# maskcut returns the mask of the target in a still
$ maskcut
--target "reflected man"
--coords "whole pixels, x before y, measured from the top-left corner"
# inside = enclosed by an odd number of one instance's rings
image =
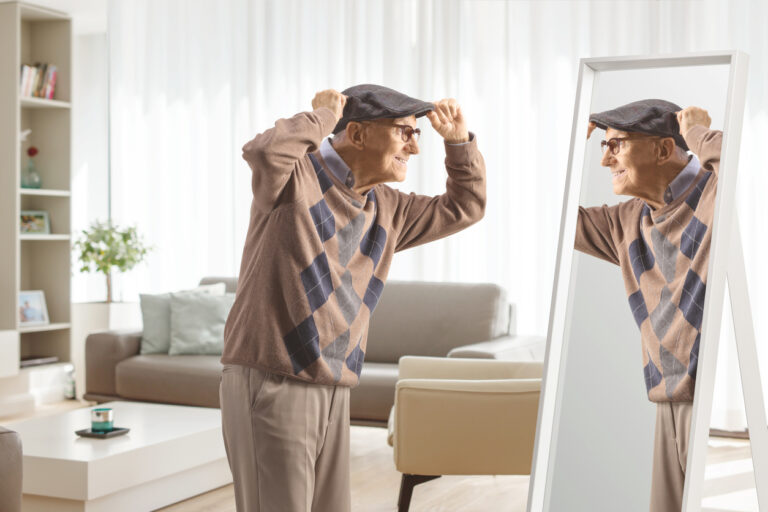
[[[617,205],[586,208],[580,207],[575,245],[576,249],[620,266],[631,311],[640,330],[645,380],[649,400],[657,404],[650,508],[652,512],[681,511],[688,444],[713,221],[722,132],[708,129],[711,121],[707,112],[697,107],[682,109],[669,101],[650,99],[635,102],[591,116],[588,137],[596,127],[606,130],[601,164],[610,170],[614,193],[634,197]]]

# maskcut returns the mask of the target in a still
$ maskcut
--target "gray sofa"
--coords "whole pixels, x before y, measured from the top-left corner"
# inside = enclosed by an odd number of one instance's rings
[[[0,509],[4,512],[17,512],[21,511],[22,488],[22,447],[19,435],[15,432],[0,426]]]
[[[404,355],[493,358],[523,360],[543,360],[545,341],[543,337],[513,335],[515,328],[514,308],[507,302],[504,290],[494,284],[464,284],[390,281],[386,285],[379,303],[371,319],[367,349],[359,386],[352,390],[350,401],[352,423],[385,426],[394,400],[394,392],[398,374],[398,359]],[[86,340],[86,399],[101,402],[113,400],[147,401],[209,407],[219,407],[218,390],[221,367],[218,356],[178,355],[139,355],[141,331],[111,331],[92,334]],[[235,291],[236,278],[207,277],[200,284],[225,282],[228,291]]]

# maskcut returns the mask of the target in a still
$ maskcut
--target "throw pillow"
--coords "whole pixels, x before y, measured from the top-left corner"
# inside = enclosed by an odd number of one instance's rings
[[[198,355],[221,355],[223,348],[223,337],[225,323],[234,301],[235,294],[231,293],[220,296],[197,294],[171,294],[171,338],[169,355],[193,354]]]
[[[149,354],[168,353],[170,346],[171,320],[171,293],[165,293],[156,295],[140,294],[140,304],[143,321],[143,330],[140,350],[140,354]],[[178,292],[180,294],[206,294],[216,296],[221,296],[225,294],[226,286],[223,282],[209,285],[205,285],[189,290]]]

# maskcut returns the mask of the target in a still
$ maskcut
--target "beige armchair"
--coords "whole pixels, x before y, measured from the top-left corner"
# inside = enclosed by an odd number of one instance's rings
[[[20,437],[17,433],[0,426],[0,509],[4,512],[16,512],[21,511],[22,487],[22,447]]]
[[[399,361],[399,379],[396,386],[395,403],[389,418],[389,444],[393,446],[395,466],[403,474],[398,505],[400,512],[408,511],[414,486],[443,475],[465,475],[530,474],[536,427],[543,364],[539,362],[525,362],[404,356]]]

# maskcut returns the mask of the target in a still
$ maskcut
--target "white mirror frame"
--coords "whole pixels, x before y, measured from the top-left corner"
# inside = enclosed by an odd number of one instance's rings
[[[730,228],[735,220],[735,192],[742,123],[745,102],[748,56],[740,50],[689,54],[595,58],[581,59],[574,113],[554,281],[547,340],[547,344],[527,509],[532,512],[548,510],[552,490],[546,485],[551,479],[551,446],[557,446],[560,411],[558,399],[562,392],[561,376],[566,371],[563,356],[568,353],[565,326],[570,324],[568,307],[573,290],[571,273],[579,202],[585,159],[588,120],[597,73],[608,71],[730,64],[728,91],[715,210],[702,331],[687,467],[683,511],[700,510],[705,461],[714,387],[715,367],[720,333],[727,263],[730,252]],[[754,463],[757,482],[758,464]]]

